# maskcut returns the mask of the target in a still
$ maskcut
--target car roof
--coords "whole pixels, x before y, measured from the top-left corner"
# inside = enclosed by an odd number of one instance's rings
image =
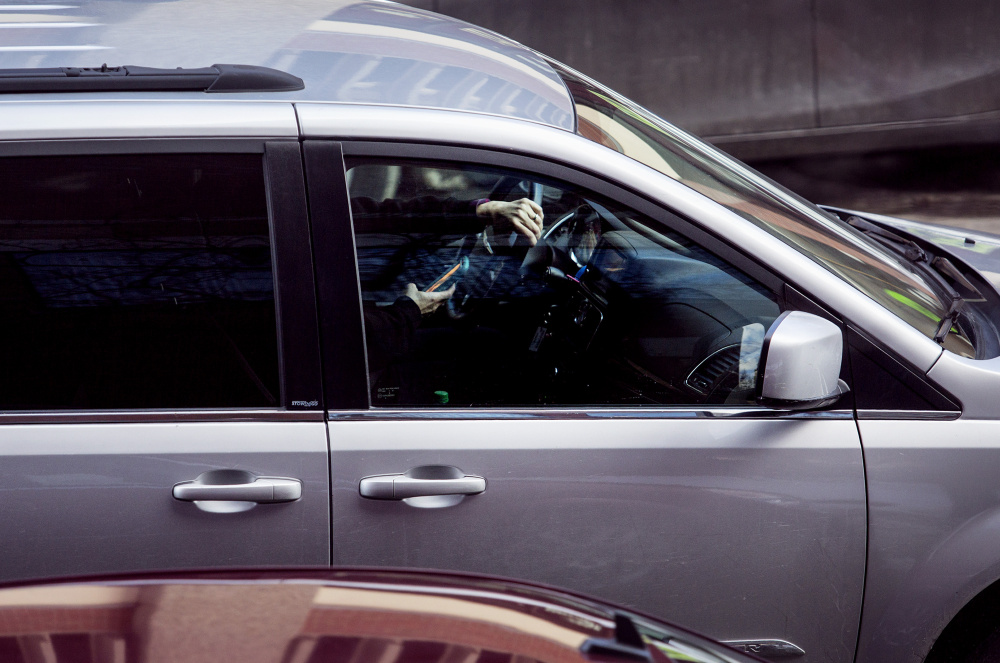
[[[393,3],[368,1],[351,4],[312,24],[283,49],[270,64],[305,79],[308,97],[350,102],[414,106],[482,112],[531,120],[573,130],[573,106],[568,90],[556,72],[534,51],[495,33],[455,19]]]
[[[136,15],[103,17],[110,25],[92,35],[99,51],[47,55],[38,67],[132,65],[156,67],[202,67],[217,63],[263,65],[302,77],[306,89],[296,92],[256,92],[233,94],[208,94],[197,92],[87,92],[59,93],[54,97],[78,99],[265,100],[317,101],[415,107],[482,113],[533,121],[572,132],[575,120],[572,98],[561,78],[538,53],[494,32],[449,17],[383,0],[341,0],[330,13],[331,2],[306,4],[290,17],[282,13],[281,4],[252,0],[214,18],[209,25],[178,15],[172,3],[159,3]],[[16,94],[0,96],[0,100],[53,99],[53,94],[35,95]],[[0,67],[17,67],[19,62],[6,54],[0,58]],[[136,41],[133,35],[147,33],[156,37]],[[273,22],[273,35],[259,27]],[[255,18],[251,25],[243,17],[249,14]]]

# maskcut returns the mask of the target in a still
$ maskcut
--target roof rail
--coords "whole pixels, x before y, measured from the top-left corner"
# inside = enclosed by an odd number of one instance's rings
[[[110,67],[105,64],[97,68],[78,68],[72,67],[17,69],[0,69],[0,93],[81,92],[114,91],[180,91],[231,92],[292,91],[304,89],[304,82],[296,76],[267,67],[231,64],[215,64],[210,67],[165,69],[136,66],[124,66]]]

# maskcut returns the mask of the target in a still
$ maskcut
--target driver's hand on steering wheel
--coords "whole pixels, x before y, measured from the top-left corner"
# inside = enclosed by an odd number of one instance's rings
[[[544,226],[544,213],[541,207],[533,201],[525,198],[512,202],[502,201],[490,201],[480,204],[476,209],[477,216],[491,219],[495,231],[512,230],[523,235],[533,247],[541,237]]]
[[[449,289],[443,291],[429,292],[420,291],[414,283],[409,283],[404,294],[416,303],[420,311],[421,315],[426,315],[435,311],[447,300],[455,293],[456,286],[452,285]]]

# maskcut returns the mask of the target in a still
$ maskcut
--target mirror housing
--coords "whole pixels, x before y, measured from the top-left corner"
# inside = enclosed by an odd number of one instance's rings
[[[831,405],[850,389],[840,378],[843,349],[843,334],[837,325],[818,316],[800,311],[786,311],[777,318],[768,330],[763,341],[757,385],[757,403],[775,409],[798,410],[816,409]]]

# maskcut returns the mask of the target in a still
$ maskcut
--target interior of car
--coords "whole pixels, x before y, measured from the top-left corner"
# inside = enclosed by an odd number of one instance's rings
[[[373,335],[384,332],[366,312],[373,406],[519,406],[564,405],[643,406],[697,404],[740,405],[752,404],[763,334],[781,312],[773,294],[713,254],[662,225],[572,186],[518,173],[462,165],[358,159],[347,163],[359,268],[365,311],[391,308],[411,283],[421,290],[455,287],[454,294],[434,313],[422,316],[413,333],[396,344],[400,351],[387,363],[372,360]],[[520,234],[490,226],[475,217],[474,203],[483,199],[511,201],[526,198],[544,209],[544,232],[534,246]]]

